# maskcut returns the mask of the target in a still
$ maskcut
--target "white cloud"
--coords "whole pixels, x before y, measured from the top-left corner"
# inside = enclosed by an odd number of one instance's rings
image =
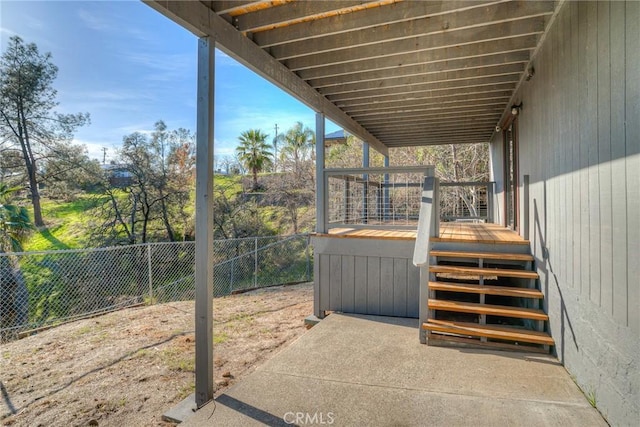
[[[108,21],[103,18],[92,13],[86,9],[79,9],[77,13],[80,20],[84,25],[90,29],[97,31],[110,31],[115,29]]]
[[[221,50],[217,49],[216,50],[216,65],[218,66],[233,67],[243,67],[243,65],[227,54]]]
[[[215,143],[214,146],[214,154],[216,158],[220,156],[234,155],[235,153],[235,147],[223,146],[220,144]]]
[[[26,26],[32,29],[39,30],[45,29],[46,27],[45,23],[42,21],[30,15],[26,15],[23,17],[23,21]]]
[[[8,28],[4,27],[0,27],[0,34],[5,34],[9,36],[19,35],[16,32]]]
[[[124,135],[127,135],[136,132],[146,135],[150,135],[155,130],[148,128],[149,124],[147,123],[137,123],[135,124],[127,125],[116,128],[116,130],[120,132]]]
[[[146,74],[145,77],[148,80],[159,81],[163,82],[181,80],[188,74],[195,63],[195,58],[190,55],[184,54],[175,54],[161,55],[149,52],[122,52],[121,55],[125,60],[137,65],[141,65],[153,71],[152,74]]]

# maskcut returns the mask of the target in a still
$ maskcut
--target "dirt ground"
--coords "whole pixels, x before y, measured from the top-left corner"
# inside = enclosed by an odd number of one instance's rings
[[[85,426],[172,425],[162,421],[161,414],[194,391],[194,302],[190,301],[129,309],[63,325],[18,341],[0,344],[0,424],[16,426]],[[312,313],[312,284],[272,288],[238,295],[214,299],[214,374],[219,394],[305,332],[303,318]]]

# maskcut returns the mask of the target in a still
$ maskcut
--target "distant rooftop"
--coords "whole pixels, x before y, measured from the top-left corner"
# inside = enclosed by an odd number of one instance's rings
[[[349,134],[342,129],[325,135],[325,145],[330,146],[330,145],[339,144],[344,144],[346,141],[346,139]]]

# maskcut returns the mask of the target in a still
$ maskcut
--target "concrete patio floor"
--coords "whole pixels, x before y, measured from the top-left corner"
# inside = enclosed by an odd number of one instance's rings
[[[522,426],[528,425],[563,426],[607,426],[606,422],[590,404],[562,366],[555,358],[533,354],[420,345],[418,338],[417,319],[331,314],[292,344],[218,398],[198,411],[182,425],[188,426],[321,425],[348,426]]]

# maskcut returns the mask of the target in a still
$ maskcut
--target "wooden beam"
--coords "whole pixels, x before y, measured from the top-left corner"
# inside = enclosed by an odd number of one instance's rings
[[[408,1],[397,4],[388,5],[379,10],[373,9],[365,10],[347,17],[339,15],[318,21],[301,24],[286,28],[281,28],[266,32],[259,33],[254,36],[256,43],[263,47],[269,47],[280,44],[303,40],[307,40],[364,29],[386,24],[404,22],[408,20],[424,18],[453,12],[479,8],[499,2],[492,1],[447,1],[443,2],[427,1]]]
[[[402,88],[412,85],[421,84],[428,84],[437,85],[438,83],[449,84],[456,81],[463,80],[487,77],[492,77],[512,75],[511,79],[518,79],[524,70],[524,64],[516,63],[517,64],[496,65],[473,69],[412,76],[403,76],[376,81],[369,81],[350,83],[341,85],[326,87],[319,90],[326,96],[331,95],[369,90],[373,89]]]
[[[544,31],[544,17],[553,13],[553,3],[537,2],[509,2],[505,4],[497,4],[483,8],[461,11],[451,14],[390,24],[384,23],[384,28],[374,27],[336,35],[293,42],[270,47],[272,55],[280,60],[315,54],[326,54],[341,51],[347,46],[351,49],[368,52],[369,47],[379,51],[387,50],[390,46],[385,45],[385,42],[393,41],[398,43],[393,45],[400,52],[411,46],[415,49],[433,38],[442,43],[449,43],[453,40],[460,42],[477,37],[478,39],[503,37],[520,27],[539,32]]]
[[[401,105],[392,107],[378,108],[372,108],[367,110],[351,111],[348,113],[355,118],[360,118],[370,116],[377,116],[389,114],[401,114],[417,112],[437,111],[442,112],[450,110],[462,113],[470,108],[494,106],[499,106],[503,108],[509,98],[507,97],[498,98],[480,99],[443,104],[433,103],[410,103],[406,105]]]
[[[510,92],[504,92],[503,95],[493,96],[484,96],[486,97],[463,95],[452,99],[447,97],[445,102],[441,99],[437,100],[428,99],[410,100],[404,103],[397,102],[393,103],[372,104],[370,108],[362,106],[351,107],[347,106],[342,109],[351,116],[359,113],[380,112],[385,111],[390,112],[413,108],[420,108],[435,107],[444,108],[453,107],[464,108],[468,106],[485,105],[488,103],[501,102],[503,106],[509,100]]]
[[[288,26],[330,17],[338,15],[342,15],[386,4],[391,4],[397,0],[380,0],[372,1],[352,0],[333,0],[331,1],[297,1],[287,5],[285,8],[271,8],[239,16],[234,20],[234,24],[239,31],[246,32],[258,32],[262,31],[288,27]]]
[[[409,66],[405,60],[397,62],[388,67],[381,67],[371,70],[364,69],[355,71],[359,63],[348,64],[353,66],[354,71],[347,71],[342,67],[327,67],[332,70],[330,76],[309,79],[309,75],[320,69],[301,70],[298,75],[309,83],[312,87],[317,88],[341,84],[370,81],[378,81],[393,78],[397,78],[400,73],[404,76],[412,76],[434,74],[444,72],[478,69],[489,66],[522,63],[527,63],[529,59],[529,48],[512,52],[499,52],[499,42],[487,44],[489,55],[484,55],[483,49],[476,49],[471,45],[453,49],[449,53],[439,56],[442,52],[438,51],[429,62]],[[408,63],[413,62],[413,55],[407,55]]]
[[[342,50],[323,53],[311,53],[307,55],[288,59],[280,59],[286,64],[288,68],[296,72],[316,68],[325,68],[318,74],[333,74],[336,70],[341,73],[362,71],[416,64],[435,62],[448,59],[448,54],[457,59],[455,50],[467,45],[474,45],[485,42],[497,43],[501,40],[507,40],[495,46],[488,44],[477,53],[468,49],[464,51],[465,56],[469,57],[516,51],[526,49],[533,49],[537,41],[537,37],[541,32],[542,25],[536,22],[536,25],[524,25],[519,26],[514,23],[498,24],[499,27],[515,27],[500,31],[490,27],[464,31],[465,37],[453,37],[448,34],[435,34],[431,36],[425,36],[424,40],[418,40],[384,41],[372,46],[358,47],[353,48],[345,43]],[[524,41],[517,40],[524,37]]]
[[[362,90],[357,92],[349,92],[332,95],[327,95],[328,99],[334,102],[365,98],[384,98],[390,95],[404,94],[410,96],[417,93],[432,92],[450,89],[456,89],[463,93],[467,93],[472,90],[477,90],[484,86],[493,87],[496,85],[509,84],[512,88],[518,80],[518,75],[504,75],[502,76],[493,76],[439,83],[422,83],[410,85],[399,88],[394,87],[390,88]]]
[[[450,119],[454,120],[462,116],[463,112],[447,112],[439,113],[435,112],[427,113],[418,112],[414,113],[387,114],[382,117],[367,117],[361,121],[366,124],[371,124],[377,122],[383,123],[400,121],[401,122],[406,119],[416,119],[427,120],[431,119],[432,123],[441,119]],[[469,109],[464,112],[464,114],[471,115],[475,117],[492,117],[501,112],[502,108],[487,109],[485,108],[479,108],[477,109]]]
[[[385,95],[380,97],[362,98],[337,102],[336,105],[341,108],[361,107],[371,105],[384,105],[397,103],[406,100],[428,100],[448,102],[454,101],[457,99],[466,99],[463,97],[501,96],[506,93],[510,96],[515,83],[504,83],[501,84],[482,86],[478,88],[467,88],[463,92],[458,88],[434,90],[417,91],[412,93],[402,93]]]

